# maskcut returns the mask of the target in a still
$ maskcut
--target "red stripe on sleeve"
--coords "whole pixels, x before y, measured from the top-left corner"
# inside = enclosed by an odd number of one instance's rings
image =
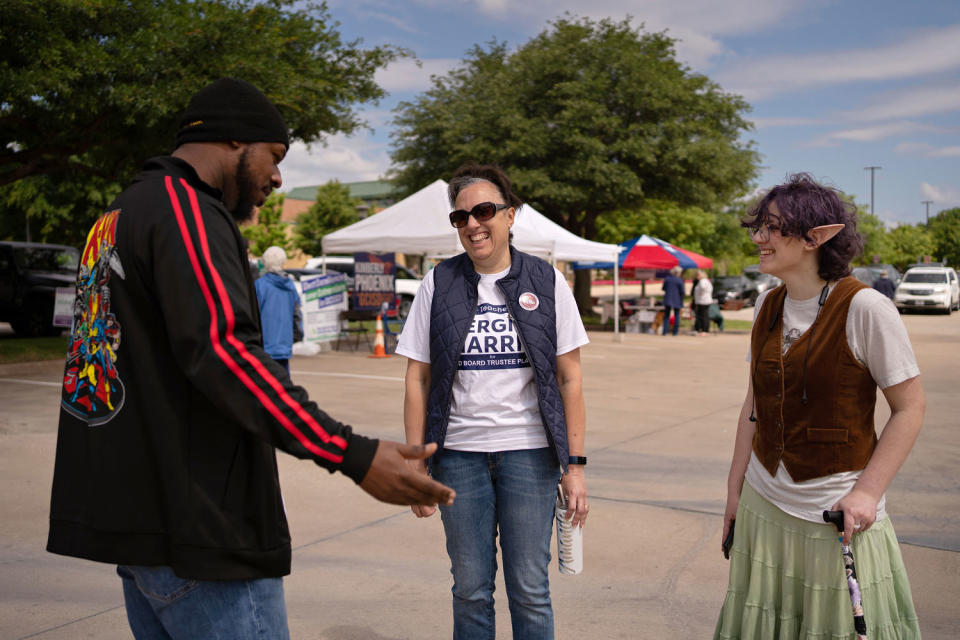
[[[189,233],[181,205],[174,189],[171,177],[166,175],[165,183],[176,218],[181,235],[196,278],[205,299],[210,317],[209,335],[214,351],[227,367],[254,395],[260,402],[305,448],[316,455],[336,463],[342,462],[342,457],[331,453],[321,448],[308,439],[251,379],[228,353],[220,342],[218,329],[217,310],[213,296],[203,275],[194,245]],[[232,307],[229,314],[225,313],[228,319],[228,329],[232,329]],[[201,230],[201,237],[205,243],[205,235]],[[209,265],[209,253],[207,249],[207,259]],[[188,193],[193,193],[188,186]]]
[[[250,354],[243,343],[235,338],[233,331],[235,321],[231,303],[221,279],[211,260],[207,238],[195,190],[181,177],[180,182],[187,192],[197,229],[203,254],[213,279],[226,319],[226,339],[272,388],[286,405],[292,409],[325,443],[332,443],[345,451],[347,442],[339,436],[328,434],[316,420],[298,403],[292,399],[278,380],[269,371],[260,360]]]

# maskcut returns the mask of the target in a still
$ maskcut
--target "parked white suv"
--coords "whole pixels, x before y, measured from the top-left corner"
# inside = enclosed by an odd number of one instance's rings
[[[906,271],[896,291],[894,302],[901,311],[905,309],[939,309],[948,315],[954,310],[960,310],[960,285],[956,271],[950,267],[932,265],[911,267]]]
[[[414,298],[419,288],[421,279],[409,269],[399,264],[396,267],[395,292],[400,299],[398,307],[398,314],[401,319],[406,319]],[[354,272],[354,256],[341,256],[324,256],[307,259],[304,269],[313,269],[320,270],[324,268],[324,262],[327,269],[347,274],[348,287],[352,287]]]

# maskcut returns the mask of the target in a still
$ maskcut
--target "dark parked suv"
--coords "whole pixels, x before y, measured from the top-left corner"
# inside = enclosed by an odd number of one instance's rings
[[[57,287],[74,287],[79,259],[79,252],[70,246],[2,241],[0,245],[0,321],[9,322],[18,336],[29,337],[60,334],[62,328],[53,326],[55,291]]]
[[[744,275],[729,275],[716,277],[713,282],[713,295],[721,306],[726,302],[733,300],[741,300],[746,305],[750,306],[755,305],[758,295],[757,283]]]

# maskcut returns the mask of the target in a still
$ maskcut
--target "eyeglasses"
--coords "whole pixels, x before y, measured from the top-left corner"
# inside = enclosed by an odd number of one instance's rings
[[[453,211],[448,216],[453,227],[460,228],[467,226],[469,216],[473,216],[478,222],[484,222],[488,221],[494,217],[498,211],[510,207],[506,204],[497,204],[490,202],[483,202],[476,205],[469,211],[461,209]]]
[[[751,226],[747,227],[748,232],[751,237],[760,242],[767,242],[770,238],[770,232],[779,232],[781,227],[774,225],[760,224],[762,225]]]

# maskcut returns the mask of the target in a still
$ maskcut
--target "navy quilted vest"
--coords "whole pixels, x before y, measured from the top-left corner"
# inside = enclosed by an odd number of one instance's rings
[[[540,259],[518,251],[510,246],[512,265],[508,274],[496,282],[506,299],[506,304],[533,370],[538,392],[540,411],[548,439],[565,473],[569,455],[564,408],[556,377],[556,354],[557,348],[555,294],[555,274],[551,265]],[[431,374],[425,442],[438,442],[438,454],[442,449],[450,413],[452,388],[466,336],[477,309],[479,275],[475,271],[468,255],[464,253],[444,261],[434,268],[435,291],[432,302],[430,332]],[[539,306],[530,312],[519,304],[520,295],[532,291],[539,299]]]

